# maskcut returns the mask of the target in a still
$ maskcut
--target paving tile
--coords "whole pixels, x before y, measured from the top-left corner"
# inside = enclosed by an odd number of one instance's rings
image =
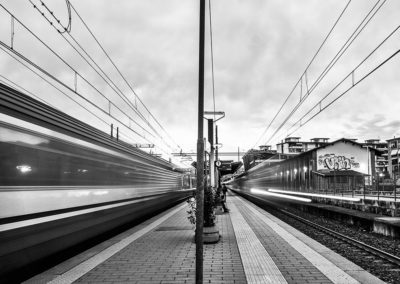
[[[187,219],[186,208],[172,216],[159,226],[160,230],[155,229],[135,241],[99,265],[76,281],[75,283],[106,282],[119,281],[123,278],[115,277],[124,277],[128,283],[195,283],[195,254],[194,231]],[[204,266],[203,277],[206,283],[233,283],[237,280],[241,283],[246,283],[244,272],[232,225],[229,214],[217,215],[217,223],[221,237],[220,241],[216,244],[204,245]],[[184,227],[190,229],[182,230],[167,230],[176,227]]]
[[[228,196],[228,203],[232,211],[228,214],[217,215],[217,224],[221,237],[220,241],[215,244],[204,245],[204,283],[268,283],[263,277],[268,274],[269,283],[333,283],[294,245],[298,240],[292,240],[289,244],[287,235],[283,237],[281,233],[285,230],[297,236],[299,235],[287,225],[276,225],[273,220],[265,221],[266,213],[262,213],[256,206],[250,204],[238,197]],[[93,266],[91,270],[74,282],[79,283],[195,283],[195,247],[193,226],[187,221],[187,207],[177,210],[171,209],[163,216],[168,216],[154,226],[119,250],[97,264]],[[152,223],[159,217],[155,217],[106,242],[112,246],[118,244]],[[61,275],[81,262],[86,260],[69,260],[64,266],[54,268],[40,279],[50,279],[51,272]],[[82,258],[89,258],[96,257],[95,253],[89,251],[82,254]],[[318,252],[331,254],[328,249],[318,246]],[[96,247],[96,252],[109,249],[103,244]],[[366,279],[368,273],[360,273]],[[268,263],[267,271],[263,266]],[[307,244],[314,243],[307,240]]]

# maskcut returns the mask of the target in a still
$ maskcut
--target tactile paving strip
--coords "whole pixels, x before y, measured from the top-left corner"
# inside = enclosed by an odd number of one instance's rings
[[[287,283],[287,282],[272,259],[256,236],[239,211],[233,203],[230,203],[231,213],[231,218],[235,234],[247,280],[249,284],[254,283],[270,283],[272,284]]]
[[[263,212],[263,214],[260,212],[246,201],[242,200],[247,208],[250,210],[253,215],[259,218],[268,226],[280,236],[291,246],[296,250],[315,266],[319,270],[329,279],[334,283],[341,284],[351,284],[360,283],[355,279],[339,268],[334,264],[318,253],[312,249],[300,240],[291,234],[268,217],[269,214],[267,212]]]

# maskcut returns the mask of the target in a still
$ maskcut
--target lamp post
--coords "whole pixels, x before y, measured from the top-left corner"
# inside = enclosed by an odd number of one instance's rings
[[[200,0],[199,32],[199,59],[198,102],[198,128],[197,151],[197,173],[196,196],[196,231],[195,235],[196,249],[196,283],[201,284],[203,281],[203,236],[204,214],[204,153],[203,130],[204,95],[204,50],[205,42],[204,44],[205,30],[205,0]]]
[[[208,123],[208,138],[210,145],[210,173],[211,187],[215,188],[216,184],[215,163],[215,153],[216,145],[214,142],[214,135],[215,123],[219,120],[225,117],[225,112],[221,111],[204,111],[204,118],[207,119]],[[212,118],[207,118],[208,116],[212,116]],[[216,119],[216,116],[220,117]]]

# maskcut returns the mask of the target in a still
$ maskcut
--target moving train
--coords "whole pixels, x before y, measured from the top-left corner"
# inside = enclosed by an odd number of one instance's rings
[[[172,165],[166,163],[152,164],[148,160],[145,153],[140,156],[126,153],[106,147],[97,145],[60,134],[47,135],[0,121],[0,170],[1,174],[0,191],[0,222],[5,223],[7,219],[14,217],[20,220],[29,215],[55,210],[64,210],[81,206],[86,206],[131,199],[157,194],[182,190],[187,184],[188,175],[173,170]]]
[[[277,154],[277,159],[266,160],[236,177],[230,183],[231,186],[243,191],[251,191],[251,189],[257,189],[265,191],[271,189],[312,192],[317,193],[339,193],[350,194],[355,191],[359,191],[363,189],[366,181],[370,176],[375,174],[375,156],[380,153],[375,149],[366,148],[363,144],[358,143],[349,139],[342,138],[337,140],[306,151],[295,156],[284,159]]]
[[[97,240],[113,231],[119,230],[185,200],[193,195],[193,177],[188,173],[183,172],[168,161],[155,157],[114,138],[84,123],[0,83],[0,282],[19,282],[45,268],[54,259],[59,259],[86,243]]]

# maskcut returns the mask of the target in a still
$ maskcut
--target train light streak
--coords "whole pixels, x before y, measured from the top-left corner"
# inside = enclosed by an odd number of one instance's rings
[[[312,201],[311,199],[299,197],[282,194],[274,193],[258,189],[256,189],[252,188],[251,190],[250,188],[250,192],[254,194],[260,194],[265,195],[282,198],[289,199],[306,202],[310,202]]]
[[[20,171],[23,175],[24,174],[31,172],[32,170],[31,166],[27,165],[20,165],[16,166],[16,169]]]
[[[357,202],[358,202],[361,200],[360,198],[350,197],[339,196],[322,194],[318,194],[302,192],[288,191],[281,190],[275,189],[271,189],[271,187],[268,191],[270,192],[279,193],[289,194],[306,196],[313,197],[317,197],[333,199],[350,201]]]

